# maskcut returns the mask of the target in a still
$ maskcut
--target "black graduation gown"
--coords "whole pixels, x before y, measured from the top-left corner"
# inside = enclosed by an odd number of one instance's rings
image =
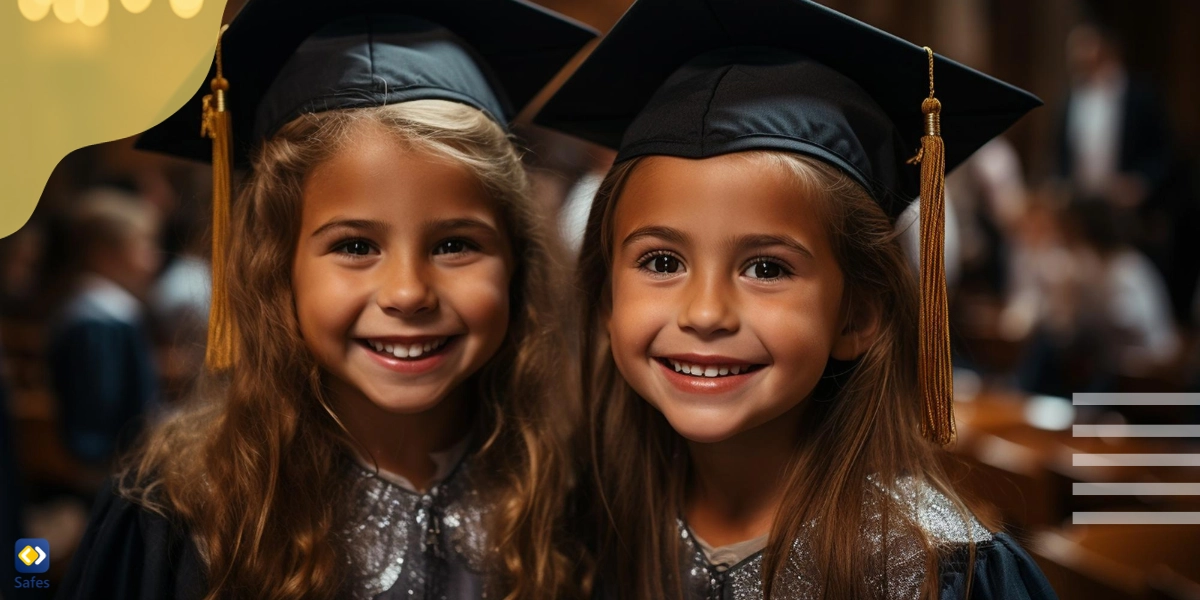
[[[347,560],[347,590],[339,598],[430,600],[474,600],[484,597],[486,537],[482,521],[484,510],[478,491],[471,484],[468,465],[461,463],[446,479],[421,495],[374,475],[349,459],[346,468],[353,516],[341,532],[350,550]],[[207,590],[204,562],[186,528],[113,493],[111,482],[101,494],[88,528],[57,596],[60,600],[115,598],[134,600],[203,598]]]
[[[117,598],[131,600],[173,599],[182,600],[200,600],[205,594],[204,566],[185,527],[115,494],[111,480],[101,492],[94,508],[91,520],[67,574],[59,586],[57,598],[64,600],[100,598]]]

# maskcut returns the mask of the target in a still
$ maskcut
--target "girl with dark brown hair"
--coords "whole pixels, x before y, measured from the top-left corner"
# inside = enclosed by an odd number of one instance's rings
[[[529,4],[504,0],[469,3],[376,2],[338,3],[253,0],[224,34],[213,77],[214,99],[204,101],[206,129],[224,143],[212,110],[233,114],[233,162],[251,167],[233,206],[228,262],[214,261],[228,295],[213,299],[231,318],[209,328],[232,333],[227,348],[210,338],[210,357],[219,371],[203,383],[195,402],[154,429],[102,499],[60,596],[140,598],[569,598],[583,594],[576,570],[581,554],[564,533],[563,505],[573,481],[568,443],[577,416],[559,311],[557,254],[531,199],[526,175],[504,123],[592,34]],[[144,135],[142,146],[198,159],[208,149],[192,142],[202,93],[180,112]],[[213,236],[224,243],[218,208]]]
[[[813,3],[795,0],[639,0],[543,109],[540,122],[618,149],[618,157],[594,200],[577,274],[585,307],[582,354],[596,500],[598,585],[612,597],[709,599],[1044,598],[1054,595],[1034,563],[1009,537],[982,524],[964,504],[939,466],[940,445],[953,437],[940,222],[943,174],[1038,103],[1035,97]],[[919,192],[922,199],[922,271],[919,284],[907,267],[893,223]],[[938,115],[946,117],[944,143]]]

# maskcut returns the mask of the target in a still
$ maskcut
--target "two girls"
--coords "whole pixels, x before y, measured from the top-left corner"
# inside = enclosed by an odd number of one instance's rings
[[[915,168],[904,163],[922,145],[922,195],[938,215],[938,176],[1037,103],[1020,91],[928,54],[953,108],[943,150],[924,51],[811,3],[794,0],[640,0],[548,107],[544,122],[621,149],[595,202],[580,263],[581,292],[598,301],[587,314],[583,353],[598,496],[598,588],[619,598],[822,598],[1039,597],[1052,594],[1026,554],[973,517],[937,468],[937,448],[919,435],[946,438],[944,352],[917,325],[944,310],[944,293],[919,296],[893,234],[893,220],[917,191]],[[238,205],[230,275],[236,361],[216,400],[162,426],[126,474],[85,540],[85,550],[112,552],[77,564],[71,586],[107,585],[155,597],[204,590],[207,597],[480,597],[487,590],[506,597],[566,597],[579,592],[583,559],[563,534],[561,508],[571,480],[566,453],[570,394],[550,288],[550,256],[527,206],[525,184],[491,98],[477,99],[488,78],[472,74],[429,95],[410,95],[469,63],[427,16],[338,23],[298,46],[291,63],[264,68],[274,79],[255,110],[254,137],[264,139]],[[941,272],[939,246],[928,240],[923,281]],[[389,62],[383,40],[413,34]],[[432,38],[437,61],[422,61]]]

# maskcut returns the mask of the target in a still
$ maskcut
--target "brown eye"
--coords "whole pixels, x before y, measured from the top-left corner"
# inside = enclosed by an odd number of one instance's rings
[[[359,256],[370,254],[372,249],[369,243],[362,240],[351,240],[344,243],[340,246],[340,250],[344,253]]]
[[[679,261],[675,257],[668,255],[661,255],[653,258],[650,266],[652,271],[665,274],[676,273],[679,269]]]
[[[466,249],[466,243],[462,240],[448,240],[438,244],[434,249],[433,253],[434,255],[445,254],[454,254],[464,252]]]
[[[743,273],[747,277],[766,280],[777,279],[787,274],[781,265],[771,260],[756,260],[747,267]]]

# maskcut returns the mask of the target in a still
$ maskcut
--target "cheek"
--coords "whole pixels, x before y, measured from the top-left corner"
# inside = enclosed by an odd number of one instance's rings
[[[650,345],[659,331],[670,321],[671,308],[669,295],[662,290],[656,290],[624,277],[618,276],[613,279],[612,298],[612,308],[607,323],[614,359],[619,366],[640,360],[646,356]]]
[[[326,347],[334,338],[343,339],[353,322],[356,306],[362,306],[353,296],[353,292],[361,287],[349,281],[334,281],[335,274],[323,272],[319,265],[300,261],[293,270],[293,295],[297,321],[302,336],[311,350],[319,357],[331,351]]]
[[[447,279],[442,300],[451,304],[470,330],[486,338],[485,345],[498,347],[507,331],[511,308],[509,291],[510,275],[502,261],[496,260],[475,265],[468,271],[460,272]]]
[[[777,364],[785,367],[788,372],[804,377],[822,372],[833,349],[838,316],[835,302],[830,302],[819,294],[813,293],[757,300],[743,312],[743,318],[751,327]]]

